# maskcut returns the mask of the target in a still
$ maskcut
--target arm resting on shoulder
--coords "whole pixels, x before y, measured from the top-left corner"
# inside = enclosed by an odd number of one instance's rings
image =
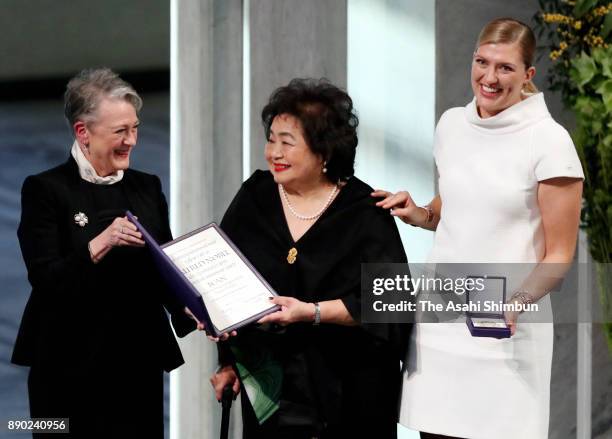
[[[377,190],[372,193],[372,197],[380,198],[384,198],[375,204],[381,208],[390,210],[391,215],[396,216],[405,223],[411,225],[429,230],[436,231],[440,219],[442,203],[440,196],[436,195],[427,206],[417,206],[409,193],[405,191],[401,191],[394,194],[383,190]]]

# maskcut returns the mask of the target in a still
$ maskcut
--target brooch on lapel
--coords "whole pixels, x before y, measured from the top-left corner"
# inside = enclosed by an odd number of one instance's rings
[[[88,224],[88,218],[84,213],[80,212],[74,215],[74,219],[75,223],[81,227],[83,227]]]
[[[291,248],[288,253],[287,260],[287,261],[289,264],[293,264],[296,260],[298,252],[296,248]]]

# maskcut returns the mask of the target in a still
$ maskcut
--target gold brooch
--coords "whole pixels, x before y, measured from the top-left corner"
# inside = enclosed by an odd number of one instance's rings
[[[296,260],[296,259],[298,252],[296,248],[291,248],[288,253],[287,257],[287,261],[289,264],[293,264]]]

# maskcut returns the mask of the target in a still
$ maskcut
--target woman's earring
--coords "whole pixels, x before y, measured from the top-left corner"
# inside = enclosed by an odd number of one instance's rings
[[[327,166],[327,161],[324,161],[322,171],[323,173],[327,173],[327,169],[326,164]]]

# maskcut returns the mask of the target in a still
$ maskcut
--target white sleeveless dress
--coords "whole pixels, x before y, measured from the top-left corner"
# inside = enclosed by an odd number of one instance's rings
[[[541,216],[537,201],[538,182],[559,176],[585,178],[570,135],[550,117],[542,93],[537,93],[491,118],[480,119],[474,100],[465,107],[451,109],[443,114],[436,129],[434,155],[439,174],[439,190],[442,201],[441,219],[436,232],[430,261],[436,263],[537,263],[544,257],[545,245]],[[519,317],[516,335],[504,340],[472,337],[465,323],[418,323],[412,335],[410,357],[403,382],[400,423],[410,429],[472,439],[544,439],[548,437],[550,384],[553,341],[553,323],[522,323]],[[539,303],[540,309],[550,314],[550,299],[546,296]]]

